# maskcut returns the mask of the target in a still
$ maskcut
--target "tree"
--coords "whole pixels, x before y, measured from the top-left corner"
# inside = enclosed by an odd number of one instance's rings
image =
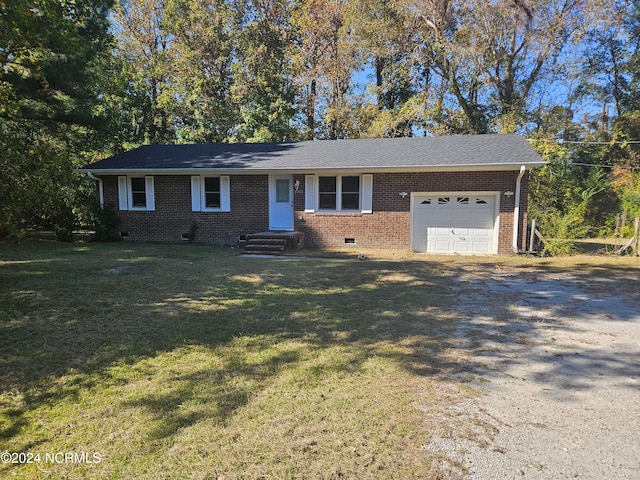
[[[101,93],[96,79],[109,61],[111,45],[107,17],[109,2],[98,0],[17,0],[0,4],[0,98],[0,214],[0,233],[21,237],[27,229],[35,227],[54,227],[61,238],[68,238],[75,222],[76,192],[77,186],[73,171],[99,143],[100,135],[110,116],[100,107]]]
[[[638,89],[638,81],[640,77],[638,70],[637,59],[640,52],[640,41],[636,38],[640,31],[640,7],[629,0],[618,0],[613,2],[600,18],[598,24],[588,29],[585,35],[580,94],[601,104],[613,103],[615,108],[614,116],[619,116],[638,108],[640,97]]]
[[[118,35],[117,55],[121,57],[129,81],[128,92],[130,97],[135,99],[136,108],[131,118],[145,143],[170,143],[175,141],[176,103],[174,73],[172,69],[173,60],[172,37],[164,28],[164,2],[160,0],[119,0],[114,9],[113,17]]]
[[[289,23],[290,15],[290,2],[283,0],[260,0],[252,2],[243,2],[239,27],[237,59],[233,67],[235,78],[232,94],[241,112],[234,139],[238,141],[269,142],[291,140],[297,137],[292,121],[295,113],[293,106],[296,93],[292,78],[292,65],[289,48],[293,33]]]
[[[409,10],[404,1],[374,1],[354,0],[352,10],[358,14],[352,15],[352,24],[357,46],[368,68],[374,72],[375,83],[368,89],[375,99],[376,109],[367,108],[371,118],[362,120],[363,136],[385,137],[412,136],[418,112],[417,104],[414,100],[421,88],[420,79],[423,75],[423,70],[411,54],[414,31]]]
[[[615,198],[610,195],[611,189],[608,174],[603,168],[598,166],[599,157],[596,150],[602,150],[600,146],[591,145],[558,143],[554,138],[544,134],[539,134],[532,138],[532,145],[547,163],[544,167],[537,169],[531,174],[529,189],[530,198],[529,205],[529,215],[537,221],[545,236],[550,239],[569,240],[598,234],[607,221],[611,211],[612,201],[615,205]],[[594,163],[584,163],[590,160]]]
[[[175,126],[178,140],[185,143],[200,142],[204,143],[228,141],[233,135],[240,116],[238,104],[231,92],[234,82],[232,67],[237,47],[238,26],[239,20],[235,2],[231,0],[168,0],[166,4],[164,26],[173,38],[176,101],[180,103],[180,117]]]
[[[627,218],[631,218],[640,216],[640,173],[636,171],[626,168],[618,167],[614,169],[612,176],[612,183],[613,189],[618,197],[622,211],[627,213]],[[631,224],[627,224],[628,230],[622,233],[626,235],[632,234],[631,229]]]
[[[349,4],[344,0],[303,0],[294,8],[292,22],[298,36],[297,45],[299,53],[295,60],[299,71],[297,78],[301,88],[302,96],[299,101],[305,114],[306,138],[324,138],[333,139],[350,137],[355,133],[351,127],[354,123],[352,105],[348,97],[354,73],[360,64],[351,34],[349,20]]]
[[[421,26],[421,60],[425,68],[429,68],[445,87],[451,100],[456,102],[466,119],[463,131],[469,133],[485,133],[493,129],[501,117],[522,117],[526,111],[535,85],[547,74],[552,74],[552,68],[562,53],[577,26],[583,2],[576,0],[499,0],[492,2],[481,0],[466,0],[458,2],[422,0],[415,7],[416,20]]]

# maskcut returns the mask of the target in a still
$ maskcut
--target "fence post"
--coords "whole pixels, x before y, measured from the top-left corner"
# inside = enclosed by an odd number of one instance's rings
[[[640,256],[639,249],[639,243],[640,217],[636,217],[635,220],[634,239],[635,237],[635,251],[636,257]]]
[[[532,219],[531,229],[529,243],[529,253],[533,253],[534,249],[535,232],[536,228],[536,219]]]

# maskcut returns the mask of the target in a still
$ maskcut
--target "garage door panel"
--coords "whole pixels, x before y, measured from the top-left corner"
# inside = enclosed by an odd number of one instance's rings
[[[469,242],[465,241],[454,241],[453,244],[453,248],[454,252],[461,253],[465,253],[470,251],[470,247]]]
[[[465,225],[473,221],[475,216],[477,212],[468,211],[462,210],[453,210],[451,213],[451,218],[454,224]]]
[[[472,247],[471,252],[474,253],[484,253],[488,252],[490,247],[490,243],[488,242],[483,242],[475,241],[472,243]]]
[[[440,225],[445,226],[449,224],[451,220],[451,212],[447,210],[436,210],[433,214],[433,220],[431,223]]]
[[[482,238],[486,239],[491,238],[491,237],[493,233],[493,229],[489,228],[471,228],[473,229],[469,229],[469,235],[471,235],[475,238]]]
[[[437,252],[445,252],[449,251],[451,247],[451,243],[447,240],[436,240],[434,243],[434,250]]]

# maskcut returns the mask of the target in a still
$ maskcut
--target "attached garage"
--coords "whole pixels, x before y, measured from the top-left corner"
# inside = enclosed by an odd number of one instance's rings
[[[412,197],[411,215],[412,221],[412,249],[419,252],[450,254],[454,253],[463,254],[490,254],[497,253],[497,232],[499,205],[499,193],[488,192],[474,193],[466,192],[462,193],[414,193]]]

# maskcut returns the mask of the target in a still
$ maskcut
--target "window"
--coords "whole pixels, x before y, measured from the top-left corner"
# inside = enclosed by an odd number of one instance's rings
[[[319,208],[322,210],[360,210],[360,176],[322,176],[318,178],[319,198]]]
[[[151,211],[155,210],[154,183],[154,177],[150,176],[120,176],[118,179],[118,192],[119,210],[132,210]]]
[[[287,179],[276,179],[276,203],[290,203],[290,181]]]
[[[344,176],[342,179],[342,193],[341,197],[342,201],[341,208],[343,210],[359,210],[360,206],[360,177],[356,176]]]
[[[221,202],[220,181],[220,177],[205,177],[204,180],[204,186],[205,208],[208,209],[216,209],[220,208]]]
[[[130,177],[131,193],[131,208],[137,208],[146,209],[147,204],[146,200],[146,196],[145,177]]]
[[[197,212],[230,212],[230,176],[191,176],[191,183],[192,211]]]
[[[305,212],[326,211],[372,213],[373,197],[373,174],[363,174],[361,175],[335,175],[331,176],[325,175],[320,176],[312,175],[305,175]]]
[[[337,210],[337,177],[319,177],[318,183],[319,185],[319,208],[329,210]]]

